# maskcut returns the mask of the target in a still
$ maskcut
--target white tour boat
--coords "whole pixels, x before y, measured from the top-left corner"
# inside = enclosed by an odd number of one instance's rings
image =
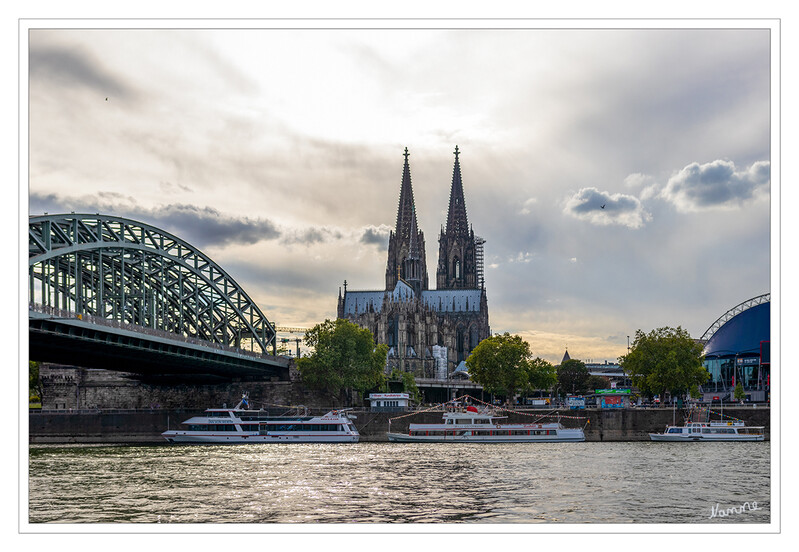
[[[164,438],[171,443],[231,444],[254,443],[354,443],[359,441],[359,434],[346,410],[333,410],[321,416],[268,416],[263,410],[248,410],[246,394],[235,408],[206,409],[204,416],[196,416],[182,422],[180,428],[163,432]]]
[[[692,442],[741,441],[764,441],[764,426],[746,426],[743,421],[715,422],[689,422],[682,426],[667,426],[664,433],[649,433],[649,437],[653,441]]]
[[[506,416],[497,416],[486,409],[479,411],[473,405],[464,410],[444,413],[442,424],[420,424],[410,423],[408,433],[392,433],[389,428],[388,439],[392,442],[434,442],[439,443],[468,442],[491,443],[543,442],[581,442],[585,440],[583,428],[566,428],[558,422],[544,423],[526,423],[504,424],[499,422]]]

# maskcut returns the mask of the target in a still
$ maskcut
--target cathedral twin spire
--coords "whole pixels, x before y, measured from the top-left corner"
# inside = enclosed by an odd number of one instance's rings
[[[437,289],[476,288],[475,249],[474,235],[469,229],[464,197],[459,158],[459,150],[456,146],[446,231],[442,230],[440,238],[439,266],[437,272]],[[417,293],[428,289],[424,236],[418,227],[408,159],[410,155],[405,147],[403,174],[398,209],[396,228],[390,233],[389,242],[388,260],[386,272],[386,290],[392,290],[399,279],[405,280]]]
[[[412,286],[417,294],[428,289],[424,235],[418,228],[408,157],[410,155],[406,146],[404,154],[404,163],[396,225],[395,230],[390,233],[388,259],[386,274],[386,289],[393,289],[400,278]]]
[[[469,233],[468,222],[465,204],[459,159],[459,150],[457,144],[454,151],[455,157],[455,161],[452,180],[446,229],[448,234],[455,235],[466,235]]]
[[[414,201],[408,157],[410,155],[406,146],[404,154],[404,163],[397,218],[396,228],[395,232],[397,235],[410,237],[411,233],[411,225],[416,223],[416,217]]]

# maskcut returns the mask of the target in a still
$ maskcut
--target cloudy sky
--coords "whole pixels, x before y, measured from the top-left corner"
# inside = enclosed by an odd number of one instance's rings
[[[351,290],[383,288],[388,231],[395,226],[404,150],[407,146],[419,224],[426,236],[428,272],[435,275],[440,227],[445,221],[456,144],[459,148],[467,209],[475,233],[484,238],[491,331],[519,333],[531,343],[534,354],[558,362],[567,346],[571,357],[597,361],[619,357],[636,330],[681,325],[697,338],[728,308],[770,290],[771,105],[771,37],[768,29],[581,29],[535,28],[528,22],[513,29],[484,28],[300,29],[32,29],[29,33],[29,213],[96,212],[127,217],[158,226],[187,240],[225,268],[274,323],[307,327],[335,316],[337,294],[345,278]]]

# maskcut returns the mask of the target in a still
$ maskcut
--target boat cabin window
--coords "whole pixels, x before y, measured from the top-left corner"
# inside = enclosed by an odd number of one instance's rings
[[[745,427],[739,429],[739,433],[742,434],[748,434],[759,435],[763,433],[763,432],[762,428],[756,427]]]
[[[200,431],[219,432],[236,431],[235,425],[231,424],[189,424],[189,431]]]
[[[341,424],[285,424],[271,423],[269,424],[262,424],[261,429],[262,432],[267,431],[296,432],[305,431],[341,431]]]
[[[667,433],[682,433],[682,428],[678,428],[674,427],[669,429]]]

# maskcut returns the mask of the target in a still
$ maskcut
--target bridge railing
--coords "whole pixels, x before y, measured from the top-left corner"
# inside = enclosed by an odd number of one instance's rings
[[[262,358],[270,355],[224,345],[163,330],[146,327],[117,320],[108,319],[92,315],[85,314],[36,303],[29,303],[29,310],[54,317],[78,320],[97,325],[129,331],[166,339],[174,340],[211,349],[220,350],[231,353],[256,358]]]

